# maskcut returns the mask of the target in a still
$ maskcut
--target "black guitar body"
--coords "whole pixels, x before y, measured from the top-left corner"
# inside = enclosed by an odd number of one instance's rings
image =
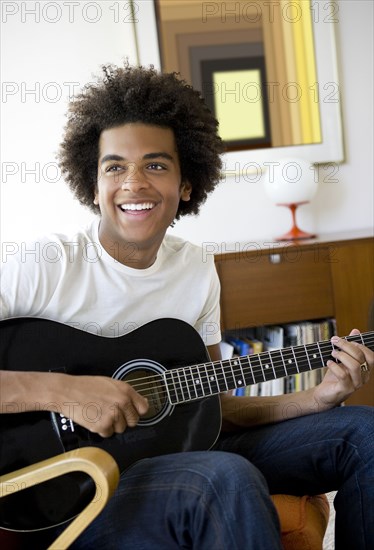
[[[0,369],[19,371],[53,371],[76,375],[94,375],[107,376],[130,383],[138,392],[148,398],[149,410],[135,428],[130,428],[109,438],[102,438],[79,426],[61,414],[47,411],[57,409],[48,403],[35,403],[35,412],[26,412],[15,403],[3,403],[3,412],[0,416],[1,453],[0,458],[0,474],[5,474],[69,450],[86,446],[98,446],[108,451],[117,462],[121,471],[143,458],[184,451],[207,450],[214,444],[220,430],[221,414],[218,394],[225,391],[321,368],[331,356],[333,345],[329,340],[229,359],[211,362],[201,338],[191,326],[180,320],[162,319],[150,323],[122,337],[108,338],[97,336],[56,322],[40,319],[21,318],[0,321]],[[0,498],[0,527],[16,530],[33,530],[42,529],[65,522],[73,517],[89,502],[94,494],[93,484],[86,474],[73,473],[17,493]],[[349,341],[357,341],[374,350],[374,331],[345,337]],[[88,402],[83,404],[88,418],[94,422],[101,414],[96,403]]]
[[[97,375],[113,377],[132,383],[137,390],[148,397],[151,409],[135,428],[130,428],[109,438],[102,438],[73,423],[62,415],[48,412],[48,403],[35,403],[35,412],[22,412],[12,403],[6,403],[5,408],[18,414],[0,414],[1,428],[0,474],[4,474],[78,447],[97,446],[107,450],[116,460],[121,471],[142,458],[177,452],[209,449],[214,443],[219,432],[221,419],[218,396],[192,400],[187,403],[171,405],[163,380],[163,373],[171,369],[210,361],[207,351],[198,333],[186,323],[173,319],[163,319],[152,322],[124,336],[115,338],[100,337],[53,321],[31,318],[3,320],[0,324],[0,364],[2,370],[27,371],[51,371],[77,375]],[[81,510],[94,494],[93,484],[85,474],[67,474],[59,478],[9,496],[0,500],[0,527],[16,530],[31,530],[42,529],[68,521]],[[95,403],[87,403],[87,414],[93,419],[101,415]],[[139,377],[147,382],[138,387]]]

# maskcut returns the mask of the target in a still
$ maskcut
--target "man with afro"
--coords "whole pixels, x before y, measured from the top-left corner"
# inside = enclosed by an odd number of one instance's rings
[[[202,338],[213,361],[220,359],[220,286],[213,259],[204,259],[200,248],[166,231],[182,216],[195,214],[220,180],[223,144],[218,134],[218,124],[199,93],[176,74],[163,74],[151,68],[104,65],[102,76],[86,87],[70,104],[65,134],[58,157],[64,178],[77,199],[98,215],[91,225],[71,235],[50,235],[40,242],[40,248],[52,241],[59,252],[58,261],[13,256],[4,266],[1,299],[1,318],[26,316],[47,318],[105,337],[118,337],[159,318],[179,318],[195,328]],[[224,392],[220,397],[223,429],[211,450],[178,452],[139,460],[125,471],[115,494],[102,513],[74,543],[73,548],[137,549],[270,550],[282,549],[278,517],[269,495],[273,493],[312,494],[336,490],[336,548],[367,549],[374,533],[373,412],[370,408],[337,406],[369,379],[374,354],[367,347],[337,338],[334,360],[328,361],[326,378],[316,387],[290,395],[271,397],[234,397]],[[33,410],[34,403],[48,403],[48,409],[65,415],[97,437],[110,438],[136,426],[149,410],[150,402],[129,383],[106,376],[75,376],[58,372],[27,372],[2,370],[1,375],[2,399],[21,405],[18,410]],[[100,414],[93,423],[85,412],[87,403],[94,403]],[[214,419],[207,417],[201,427],[203,432]]]

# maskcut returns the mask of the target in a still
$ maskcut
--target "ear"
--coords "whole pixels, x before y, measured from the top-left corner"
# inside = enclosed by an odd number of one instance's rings
[[[184,201],[189,201],[191,196],[192,188],[191,184],[187,181],[181,184],[181,192],[180,199]]]
[[[95,189],[94,199],[93,201],[94,205],[97,205],[95,206],[99,205],[98,191],[99,190]]]

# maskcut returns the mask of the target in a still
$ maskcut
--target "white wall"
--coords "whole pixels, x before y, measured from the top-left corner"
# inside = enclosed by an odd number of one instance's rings
[[[2,122],[1,157],[2,167],[1,202],[1,241],[21,241],[40,234],[86,223],[93,216],[76,202],[56,170],[56,152],[61,141],[69,93],[77,91],[100,72],[100,64],[109,63],[120,64],[126,56],[132,64],[136,62],[133,28],[127,2],[90,1],[72,2],[62,2],[13,2],[1,2],[2,18],[2,52],[1,56],[2,98],[1,108]]]
[[[132,25],[129,19],[128,2],[81,2],[73,10],[68,10],[68,2],[60,2],[58,11],[55,2],[2,2],[2,146],[1,237],[3,242],[23,241],[39,234],[86,223],[93,216],[72,198],[61,180],[56,181],[55,154],[61,139],[68,94],[71,89],[89,81],[102,63],[111,62],[118,64],[127,55],[133,64],[136,59]],[[346,159],[334,177],[334,184],[328,181],[331,170],[321,168],[318,193],[311,204],[300,209],[298,219],[301,228],[319,233],[373,227],[373,39],[373,2],[345,0],[339,3],[338,47]],[[274,206],[268,200],[261,184],[226,179],[210,197],[197,218],[189,217],[178,222],[172,232],[196,242],[246,242],[278,235],[289,228],[290,218],[286,209]],[[39,7],[40,17],[36,20],[37,14],[22,12],[21,5]],[[32,89],[37,91],[32,94],[25,92]],[[36,168],[36,174],[26,172]],[[41,183],[34,183],[37,176]]]
[[[337,43],[342,103],[343,128],[346,154],[344,163],[336,167],[324,166],[319,169],[319,189],[311,204],[299,208],[297,218],[302,229],[321,233],[368,228],[374,229],[373,142],[373,51],[373,3],[365,0],[339,0]],[[237,182],[227,179],[208,200],[197,221],[187,218],[176,225],[174,232],[198,243],[206,241],[219,243],[223,251],[226,243],[249,242],[282,234],[290,228],[290,215],[287,209],[275,206],[270,203],[260,183]]]

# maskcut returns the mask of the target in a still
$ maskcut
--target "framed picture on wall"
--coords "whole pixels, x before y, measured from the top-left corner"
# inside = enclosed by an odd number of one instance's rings
[[[220,123],[219,131],[228,151],[265,147],[271,147],[271,141],[269,121],[269,113],[265,83],[266,81],[264,57],[240,57],[236,58],[214,59],[201,60],[202,93],[206,102]]]
[[[220,123],[219,133],[227,146],[224,162],[226,171],[244,172],[249,165],[257,166],[286,157],[301,157],[314,163],[341,162],[344,158],[339,83],[337,72],[335,41],[335,18],[334,3],[327,0],[298,0],[288,3],[285,11],[283,3],[275,3],[271,11],[268,2],[249,2],[242,0],[230,4],[231,9],[227,10],[226,3],[212,3],[199,0],[142,0],[138,5],[138,22],[135,26],[139,63],[144,65],[151,64],[165,72],[177,72],[196,89],[200,91]]]
[[[219,122],[219,133],[225,144],[227,151],[244,150],[261,147],[271,147],[270,116],[266,88],[266,71],[262,31],[260,21],[255,21],[249,25],[227,20],[224,25],[219,21],[209,22],[204,26],[201,2],[193,0],[177,3],[172,0],[154,0],[160,56],[161,68],[164,72],[173,71],[179,72],[195,89],[199,90]]]

